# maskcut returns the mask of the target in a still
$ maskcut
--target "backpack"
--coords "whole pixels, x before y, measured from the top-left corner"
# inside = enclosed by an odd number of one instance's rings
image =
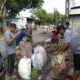
[[[4,69],[4,64],[3,59],[0,51],[0,73],[2,73]]]

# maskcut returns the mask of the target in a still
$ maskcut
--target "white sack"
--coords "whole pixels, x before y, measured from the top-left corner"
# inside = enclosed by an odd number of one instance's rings
[[[25,80],[30,80],[31,72],[31,59],[29,58],[25,58],[25,57],[21,59],[20,59],[18,67],[18,72],[21,78]]]

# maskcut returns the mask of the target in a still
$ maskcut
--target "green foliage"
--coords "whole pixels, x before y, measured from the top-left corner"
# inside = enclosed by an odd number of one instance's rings
[[[31,80],[36,80],[38,76],[38,71],[33,68],[32,67],[31,74]]]
[[[43,1],[44,0],[6,0],[6,2],[4,6],[5,8],[6,6],[6,13],[10,16],[12,16],[16,14],[21,10],[29,8],[33,8],[40,7],[42,5]],[[1,8],[5,0],[0,0],[0,11],[1,9]]]
[[[33,9],[37,7],[39,8],[39,6],[40,8],[43,2],[43,0],[0,0],[0,19],[3,23],[4,28],[3,26],[5,32],[6,28],[6,25],[7,27],[6,22],[6,18],[10,17],[9,18],[17,16],[15,15],[18,14],[21,10],[30,9],[28,8],[33,8]]]
[[[54,9],[54,12],[52,13],[48,13],[43,9],[36,9],[33,13],[33,17],[35,15],[34,19],[35,18],[37,18],[37,20],[36,20],[38,24],[44,24],[42,23],[53,24],[58,25],[60,23],[64,23],[66,18],[65,17],[65,16],[59,13],[58,10]]]
[[[53,15],[53,23],[56,25],[62,23],[66,22],[65,21],[65,16],[59,13],[58,10],[54,10]]]
[[[50,24],[48,23],[53,24],[53,14],[49,13],[47,15],[46,23],[47,23]]]
[[[43,5],[41,4],[45,2],[42,0],[32,0],[32,7],[37,8],[35,7],[39,8]]]
[[[34,17],[37,18],[37,23],[41,24],[42,22],[42,24],[45,23],[46,17],[47,19],[47,14],[45,10],[43,9],[35,9],[37,10],[32,13],[37,16]]]

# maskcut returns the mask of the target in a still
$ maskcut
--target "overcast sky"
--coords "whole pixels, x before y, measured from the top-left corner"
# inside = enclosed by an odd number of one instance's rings
[[[42,7],[48,12],[53,12],[55,7],[56,9],[57,7],[58,11],[62,14],[65,14],[65,0],[44,0],[44,3]],[[80,0],[75,0],[76,6],[80,5]],[[71,1],[72,1],[73,0],[71,0]]]
[[[55,7],[57,10],[58,8],[58,10],[61,14],[65,14],[65,0],[44,0],[44,3],[42,7],[43,8],[48,12],[53,12]],[[21,15],[25,17],[28,17],[32,14],[28,12],[30,11],[28,10],[20,12]],[[76,6],[80,6],[80,0],[75,0]],[[72,1],[73,0],[71,0],[71,1]]]

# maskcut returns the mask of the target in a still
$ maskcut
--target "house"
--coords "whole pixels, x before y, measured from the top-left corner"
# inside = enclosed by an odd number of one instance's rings
[[[34,28],[35,22],[35,20],[28,17],[18,17],[20,18],[16,18],[8,19],[7,22],[8,24],[13,23],[15,23],[17,25],[18,29],[25,28],[25,26],[26,24],[31,27]]]

